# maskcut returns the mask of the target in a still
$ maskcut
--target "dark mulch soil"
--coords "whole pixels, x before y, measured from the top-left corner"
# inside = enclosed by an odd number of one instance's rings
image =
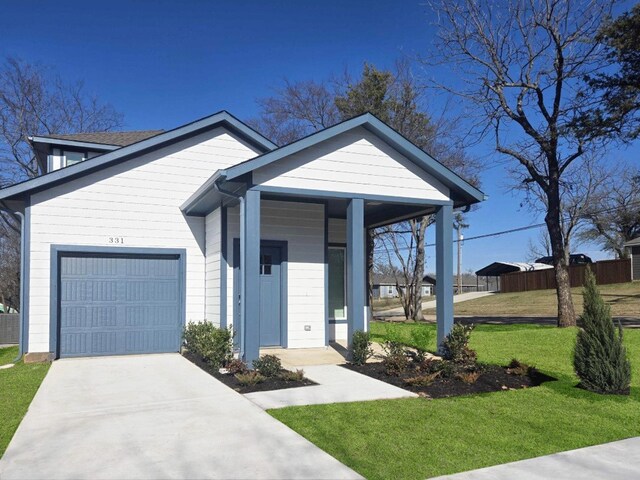
[[[430,398],[441,398],[514,389],[535,387],[547,381],[557,380],[534,370],[530,375],[518,375],[507,372],[507,367],[495,365],[483,365],[482,373],[475,383],[468,384],[456,378],[437,378],[428,386],[407,385],[404,381],[405,378],[415,377],[418,373],[414,370],[409,369],[400,376],[391,376],[386,374],[382,363],[376,362],[358,366],[351,364],[344,365],[344,367],[360,373]]]
[[[305,377],[303,381],[286,381],[278,377],[265,378],[264,381],[255,385],[247,386],[240,385],[240,384],[233,374],[221,374],[217,369],[212,367],[202,360],[202,358],[189,352],[184,352],[183,356],[206,372],[237,392],[244,394],[254,392],[275,390],[306,386],[318,385]]]

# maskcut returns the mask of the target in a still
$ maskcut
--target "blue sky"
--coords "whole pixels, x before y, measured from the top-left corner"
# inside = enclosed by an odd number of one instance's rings
[[[415,56],[431,48],[434,31],[430,25],[428,8],[419,0],[362,1],[358,0],[290,1],[138,1],[75,2],[60,0],[53,2],[19,0],[3,2],[0,18],[0,56],[12,55],[52,66],[66,81],[83,80],[87,90],[125,114],[126,129],[171,128],[222,109],[246,120],[257,114],[256,99],[268,95],[285,77],[291,80],[322,79],[346,69],[357,74],[366,60],[380,67],[390,67],[402,55]],[[495,164],[499,157],[490,153],[490,145],[480,145],[469,151],[483,161],[482,189],[490,198],[469,216],[470,227],[464,233],[468,237],[541,222],[520,206],[522,200],[508,192],[508,178],[503,167]],[[537,229],[524,232],[464,243],[463,268],[474,270],[496,260],[524,261],[526,255],[528,239],[537,237]],[[606,257],[595,245],[584,245],[579,251],[598,259]],[[611,161],[632,157],[637,149],[612,154]],[[432,264],[434,251],[428,249],[428,262]]]

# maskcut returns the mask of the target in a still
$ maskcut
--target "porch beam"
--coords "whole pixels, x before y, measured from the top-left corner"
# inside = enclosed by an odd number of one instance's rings
[[[244,361],[251,367],[253,361],[259,358],[260,340],[260,294],[260,279],[259,275],[260,263],[260,191],[248,190],[245,195],[243,205],[244,214],[242,219],[244,236],[241,235],[241,252],[242,284],[242,339],[243,347],[242,352]]]
[[[366,233],[364,221],[364,200],[360,198],[354,198],[349,201],[347,208],[347,289],[348,342],[350,347],[354,331],[365,330],[366,281],[366,256],[365,252],[366,242],[365,237]]]
[[[444,339],[452,329],[454,316],[453,311],[453,206],[451,205],[439,206],[436,212],[436,306],[437,328],[437,345],[440,350]]]

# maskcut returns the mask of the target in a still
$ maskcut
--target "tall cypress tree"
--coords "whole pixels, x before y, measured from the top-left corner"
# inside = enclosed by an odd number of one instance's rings
[[[621,326],[616,329],[613,323],[609,306],[605,304],[597,288],[595,275],[587,268],[583,293],[584,309],[581,319],[581,329],[578,333],[574,354],[574,367],[583,388],[597,393],[608,394],[629,394],[630,389],[631,369],[623,341],[623,332]]]

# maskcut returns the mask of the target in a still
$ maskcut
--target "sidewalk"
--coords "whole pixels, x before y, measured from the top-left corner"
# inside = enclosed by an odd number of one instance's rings
[[[640,478],[640,436],[629,439],[535,458],[451,475],[438,477],[433,480],[545,480],[549,479],[560,480],[624,480]]]
[[[458,303],[495,294],[493,291],[488,292],[471,292],[454,295],[453,300],[454,303]],[[392,317],[404,315],[402,307],[398,307],[392,309],[380,311],[375,311],[373,314],[374,317]],[[422,310],[436,308],[436,300],[431,300],[422,303]]]
[[[382,399],[415,398],[419,395],[337,365],[304,366],[305,376],[319,385],[313,386],[301,387],[245,394],[244,396],[263,409],[283,408],[283,407],[378,400]]]

